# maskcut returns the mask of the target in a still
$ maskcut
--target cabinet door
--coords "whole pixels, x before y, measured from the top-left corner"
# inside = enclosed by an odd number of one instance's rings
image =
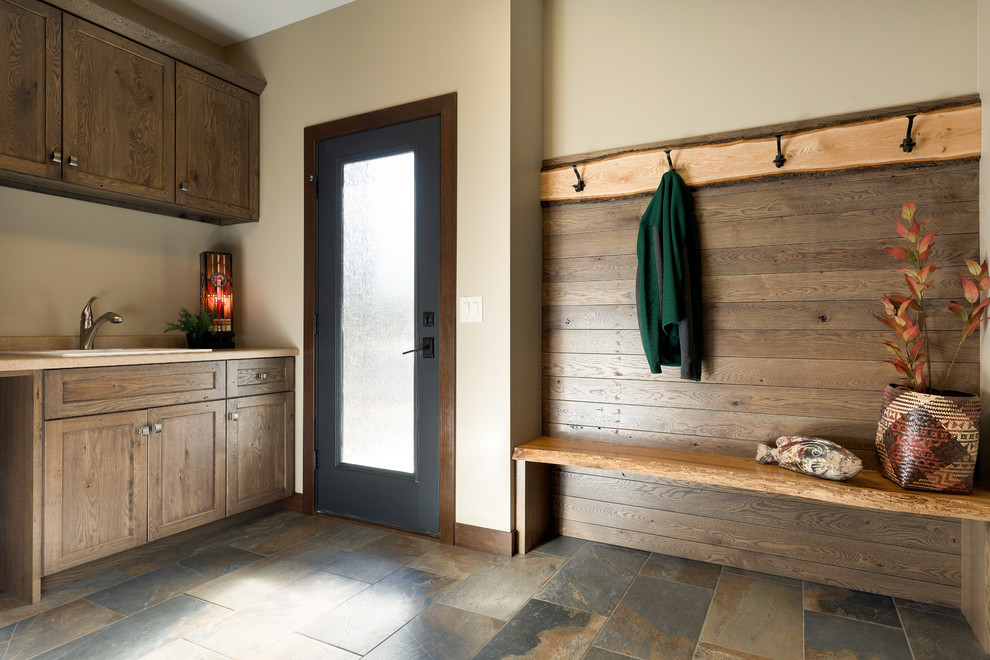
[[[139,429],[147,424],[147,413],[142,411],[51,421],[44,424],[44,491],[43,574],[47,575],[145,543],[147,539],[147,447]]]
[[[130,194],[156,200],[172,201],[174,197],[174,61],[166,56],[68,14],[64,18],[63,62],[64,123],[63,180],[113,192]]]
[[[61,11],[34,0],[0,0],[0,57],[3,63],[0,78],[0,168],[36,176],[60,178],[61,167],[53,156],[61,150]]]
[[[259,96],[178,62],[176,68],[176,202],[184,206],[257,221],[259,209]]]
[[[226,506],[224,401],[209,402],[153,409],[148,414],[150,427],[149,448],[149,498],[148,541],[154,540],[225,517]]]
[[[232,515],[286,497],[292,493],[294,482],[294,398],[291,392],[227,400],[227,514]]]

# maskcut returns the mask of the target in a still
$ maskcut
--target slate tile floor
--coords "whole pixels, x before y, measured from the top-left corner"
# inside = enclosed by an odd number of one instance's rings
[[[873,659],[939,660],[985,658],[960,611],[563,537],[555,538],[528,555],[507,558],[321,517],[279,512],[176,551],[164,552],[45,593],[40,604],[30,606],[0,594],[0,658],[118,659],[297,659],[568,658],[608,660],[659,658],[708,660]]]

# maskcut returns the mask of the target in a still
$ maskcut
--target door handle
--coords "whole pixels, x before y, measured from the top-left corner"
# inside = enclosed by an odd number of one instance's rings
[[[424,359],[435,359],[434,341],[435,341],[433,337],[424,337],[422,346],[402,352],[402,355],[404,355],[422,350]]]

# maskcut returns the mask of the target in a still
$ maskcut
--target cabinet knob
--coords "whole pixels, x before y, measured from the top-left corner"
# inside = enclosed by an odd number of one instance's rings
[[[230,412],[228,416],[230,421],[237,421],[240,415],[236,412]]]
[[[161,423],[157,423],[152,426],[152,429],[151,429],[153,433],[161,433],[163,428]]]
[[[184,182],[180,182],[179,186],[179,190],[182,192],[188,192],[188,185]]]
[[[62,151],[53,151],[51,157],[51,161],[54,163],[62,163]]]
[[[269,376],[267,372],[261,372],[257,374],[257,378],[260,380],[267,380]]]
[[[141,426],[138,430],[139,435],[144,436],[148,436],[150,432],[150,430],[148,426]]]
[[[79,163],[77,158],[71,155],[69,156],[68,157],[67,164],[72,167],[78,167]]]

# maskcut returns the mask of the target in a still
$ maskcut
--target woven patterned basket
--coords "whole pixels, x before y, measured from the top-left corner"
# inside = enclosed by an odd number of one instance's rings
[[[900,386],[888,385],[883,394],[881,413],[876,439],[876,449],[880,474],[905,488],[931,491],[966,494],[972,493],[973,476],[979,445],[979,431],[981,405],[979,396],[956,393],[942,395],[917,393]]]

